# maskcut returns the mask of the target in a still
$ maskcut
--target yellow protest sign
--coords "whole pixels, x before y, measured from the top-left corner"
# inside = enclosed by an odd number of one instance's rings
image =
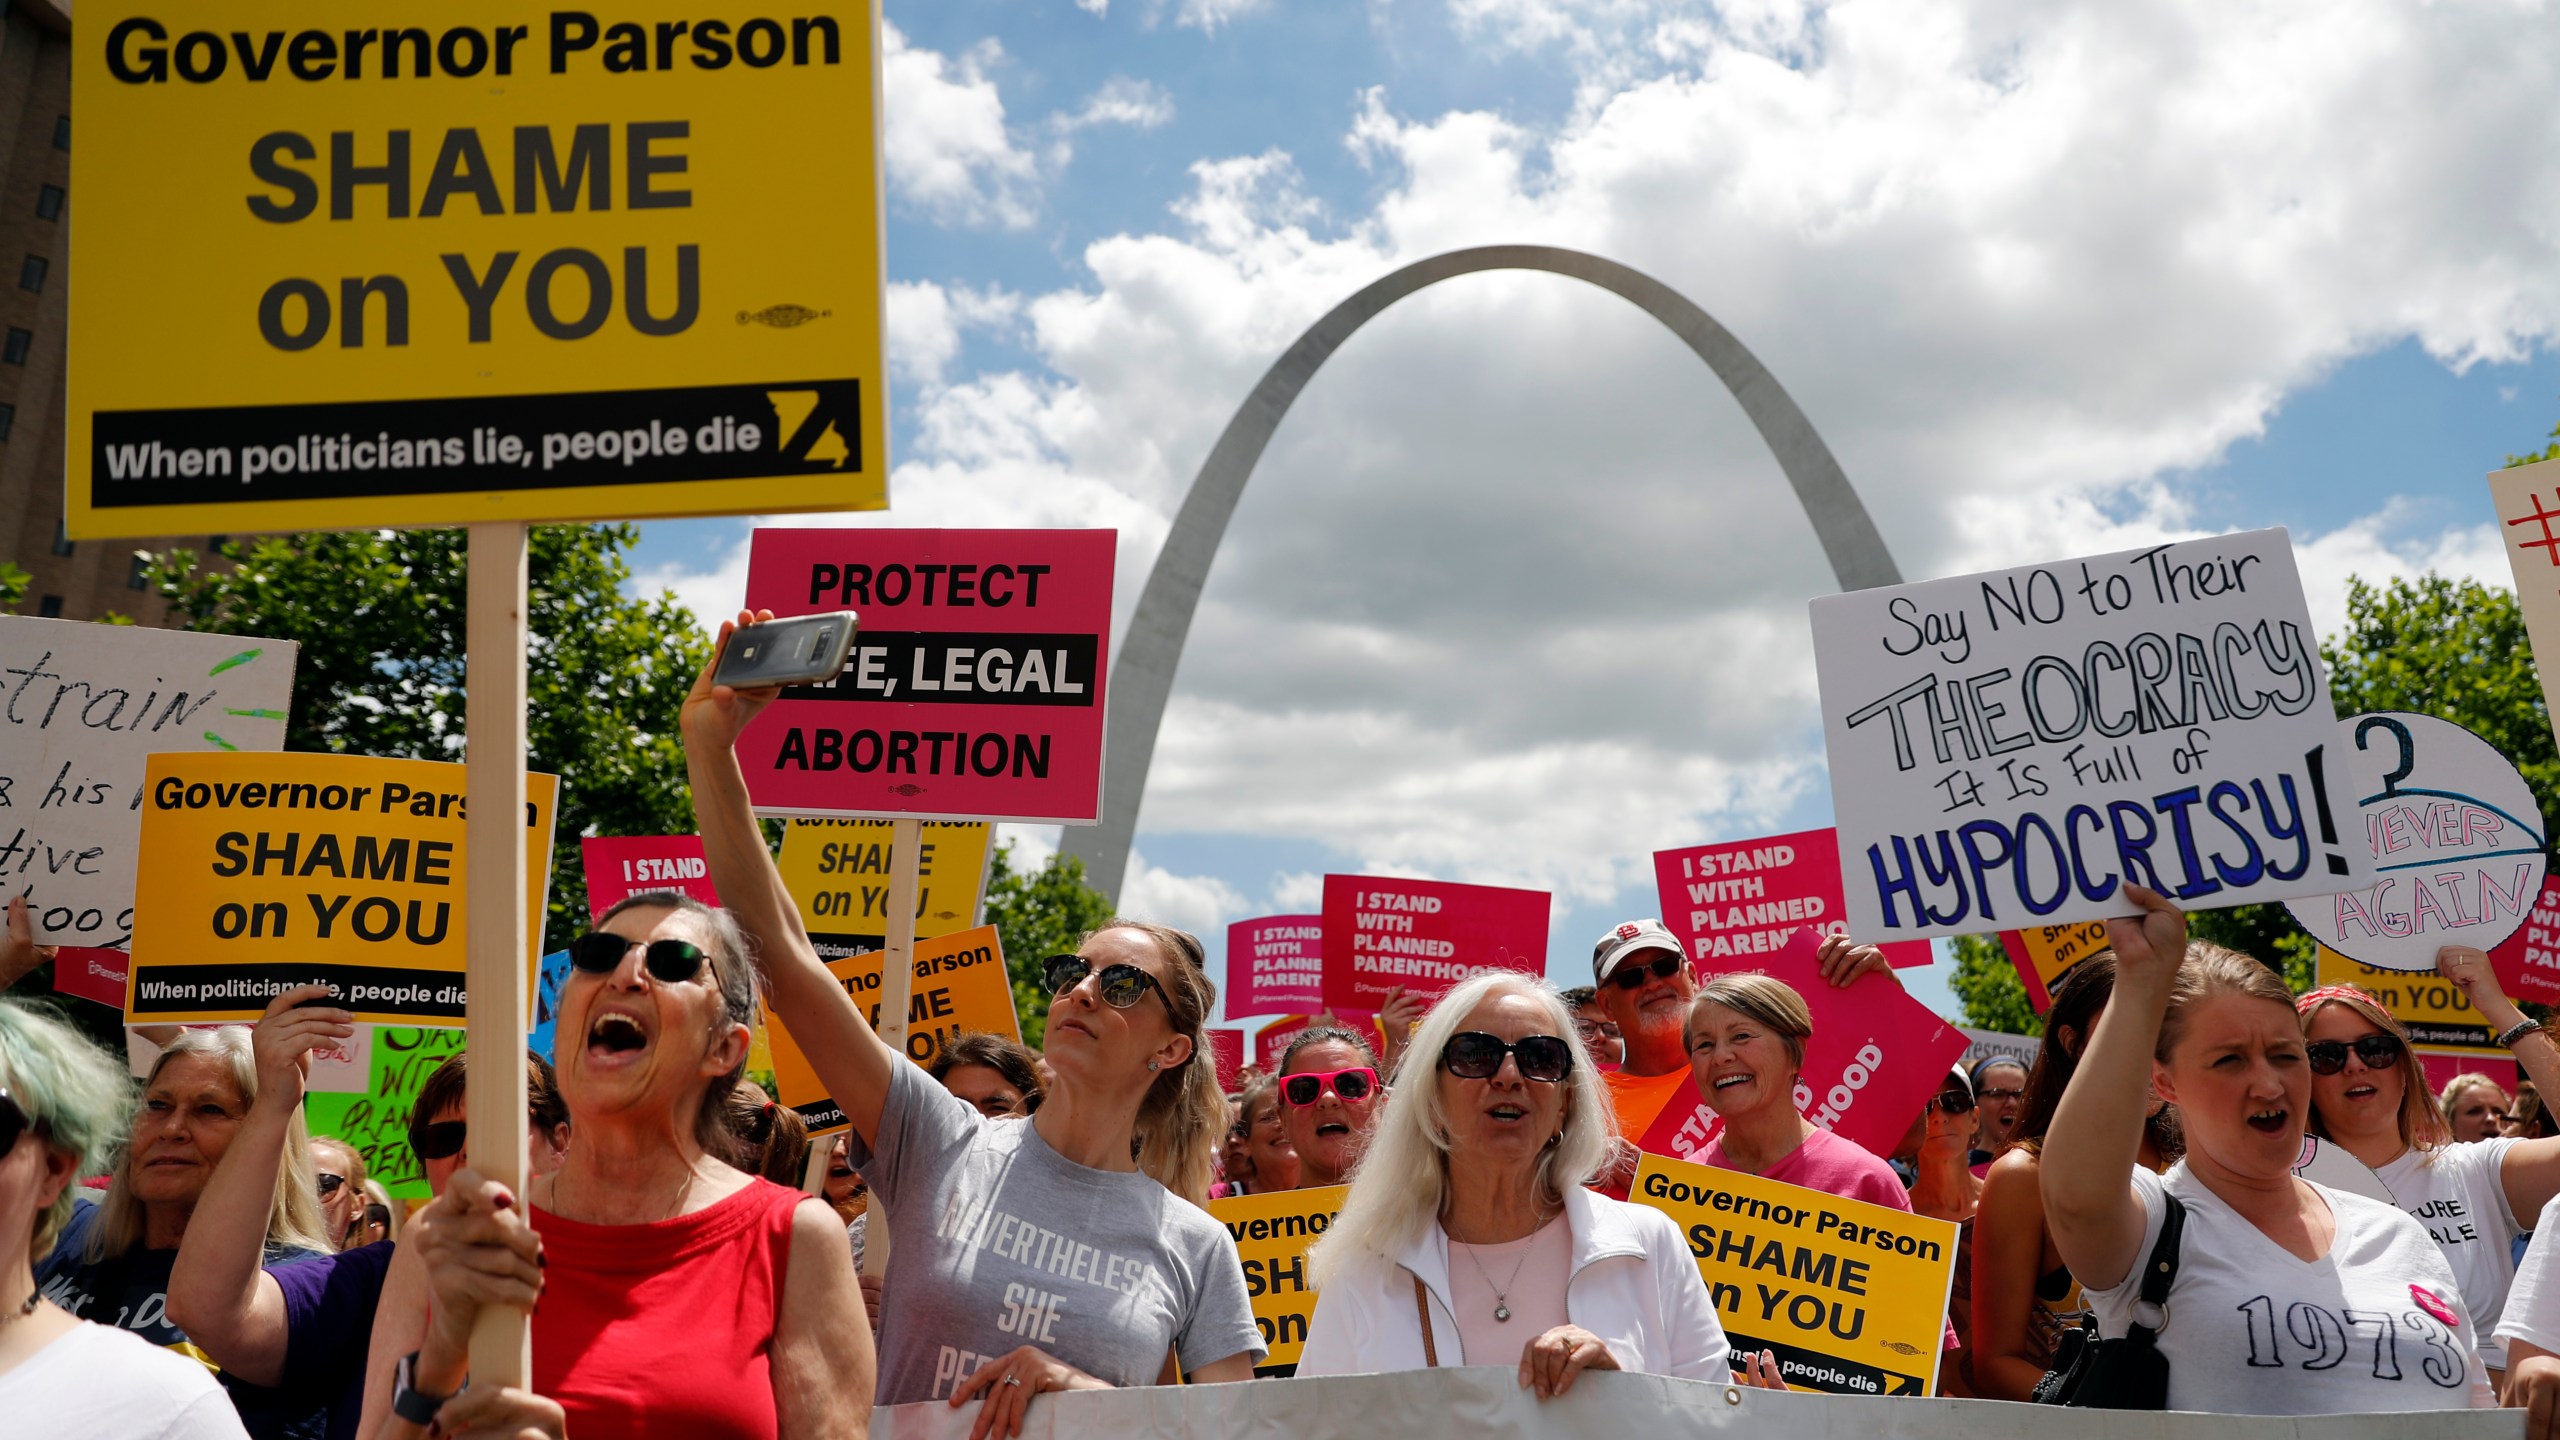
[[[906,1054],[919,1065],[929,1066],[949,1040],[966,1033],[993,1033],[1019,1041],[1020,1030],[996,927],[983,926],[928,940],[919,939],[914,947]],[[786,1023],[767,1010],[765,1017],[779,1102],[799,1111],[813,1134],[834,1133],[848,1126],[840,1106],[830,1097]],[[828,968],[877,1026],[883,970],[881,951],[873,951],[830,962]]]
[[[1687,1239],[1735,1352],[1773,1351],[1790,1389],[1856,1395],[1933,1395],[1958,1242],[1957,1225],[1752,1176],[1646,1153],[1639,1165],[1632,1198],[1669,1214]]]
[[[82,222],[73,233],[67,445],[70,535],[107,536],[886,508],[882,223],[874,5],[814,0],[767,12],[656,0],[544,11],[490,0],[394,0],[356,10],[325,0],[200,0],[172,10],[115,0],[82,12],[71,64],[82,135],[70,162]],[[170,237],[184,236],[185,264],[171,264]]]
[[[1208,1212],[1229,1230],[1237,1246],[1256,1323],[1269,1353],[1254,1371],[1259,1378],[1295,1374],[1317,1298],[1307,1279],[1306,1250],[1329,1228],[1347,1196],[1348,1186],[1331,1186],[1211,1200]]]
[[[427,761],[297,753],[162,753],[149,758],[143,797],[139,873],[126,1005],[128,1024],[255,1020],[276,992],[305,983],[327,983],[361,1022],[460,1026],[465,1014],[464,766]],[[555,813],[556,776],[527,775],[527,956],[538,953]]]
[[[799,906],[802,922],[822,958],[830,961],[884,948],[890,877],[890,841],[893,822],[886,819],[794,820],[788,822],[778,864],[786,886]],[[988,861],[991,827],[987,822],[923,821],[915,936],[919,940],[952,934],[977,925]]]
[[[2051,990],[2071,967],[2108,947],[2104,922],[2094,921],[2002,932],[2000,937],[2028,991],[2033,1008],[2040,1014],[2051,1006]]]
[[[2508,1052],[2495,1044],[2495,1034],[2461,988],[2436,973],[2389,970],[2367,966],[2323,945],[2318,947],[2315,982],[2320,986],[2349,985],[2371,994],[2408,1028],[2413,1042],[2424,1048],[2506,1056]]]

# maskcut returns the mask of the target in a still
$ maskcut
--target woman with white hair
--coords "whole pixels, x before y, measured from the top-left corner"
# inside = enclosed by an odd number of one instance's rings
[[[1717,1381],[1730,1380],[1729,1347],[1696,1264],[1673,1222],[1660,1212],[1593,1193],[1583,1183],[1609,1163],[1615,1137],[1608,1103],[1560,996],[1543,981],[1496,971],[1467,980],[1445,996],[1416,1029],[1408,1053],[1433,1069],[1391,1089],[1343,1208],[1309,1258],[1319,1298],[1296,1374],[1314,1376],[1456,1365],[1517,1364],[1520,1384],[1544,1398],[1565,1393],[1587,1369],[1623,1369]],[[1776,1385],[1774,1357],[1752,1359],[1748,1383]]]
[[[167,1296],[179,1248],[214,1170],[239,1135],[260,1090],[250,1026],[181,1030],[153,1062],[104,1201],[75,1211],[34,1275],[45,1296],[76,1317],[132,1331],[147,1341],[201,1355],[167,1313]],[[261,1264],[275,1264],[327,1254],[337,1249],[325,1233],[306,1129],[298,1112],[288,1120],[264,1230]],[[318,1434],[326,1404],[226,1375],[222,1378],[253,1437]]]
[[[72,1218],[77,1177],[104,1161],[121,1137],[131,1089],[120,1065],[59,1020],[27,1004],[0,998],[0,1412],[10,1435],[91,1437],[95,1440],[240,1440],[244,1433],[233,1407],[202,1366],[124,1329],[85,1322],[41,1296],[31,1264]]]

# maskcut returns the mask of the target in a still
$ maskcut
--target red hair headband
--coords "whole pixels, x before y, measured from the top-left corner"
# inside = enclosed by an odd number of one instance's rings
[[[2304,994],[2297,1001],[2297,1014],[2307,1014],[2318,1005],[2333,1000],[2358,1000],[2388,1014],[2388,1009],[2375,996],[2351,985],[2332,985],[2318,988]]]

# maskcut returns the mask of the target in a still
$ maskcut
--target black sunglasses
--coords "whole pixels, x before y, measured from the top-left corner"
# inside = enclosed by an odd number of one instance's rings
[[[633,947],[645,946],[644,963],[649,974],[661,982],[674,983],[692,980],[699,974],[707,957],[703,950],[687,942],[668,938],[645,942],[598,931],[578,938],[569,947],[570,960],[576,969],[594,974],[611,974]]]
[[[1960,1090],[1948,1090],[1937,1095],[1932,1102],[1935,1108],[1949,1115],[1967,1114],[1975,1111],[1976,1103],[1972,1096]]]
[[[1115,963],[1102,968],[1099,973],[1098,995],[1105,1003],[1116,1009],[1126,1010],[1138,1006],[1151,989],[1161,992],[1161,984],[1152,974],[1133,964]],[[1048,957],[1043,963],[1044,983],[1052,997],[1062,995],[1096,972],[1090,962],[1078,955],[1061,954]],[[1165,1002],[1169,1015],[1171,1009],[1169,997]]]
[[[2397,1064],[2404,1054],[2404,1044],[2398,1037],[2385,1033],[2376,1033],[2359,1037],[2352,1042],[2333,1040],[2310,1041],[2306,1044],[2305,1051],[2311,1070],[2318,1075],[2335,1075],[2344,1069],[2350,1048],[2368,1069],[2378,1069]]]
[[[0,1156],[4,1156],[14,1149],[21,1135],[32,1131],[40,1136],[48,1133],[48,1126],[42,1120],[32,1120],[6,1088],[0,1088]]]
[[[1623,964],[1611,973],[1611,982],[1621,989],[1631,991],[1641,988],[1649,977],[1656,979],[1668,979],[1681,970],[1686,963],[1680,956],[1661,951],[1656,959],[1648,965]]]
[[[327,1172],[318,1172],[316,1176],[318,1187],[318,1192],[324,1199],[333,1195],[346,1183],[346,1176]]]
[[[1519,1074],[1525,1079],[1549,1084],[1562,1081],[1573,1069],[1574,1044],[1554,1035],[1531,1035],[1512,1043],[1485,1032],[1466,1031],[1453,1035],[1441,1050],[1440,1067],[1463,1079],[1489,1079],[1499,1072],[1507,1055],[1516,1059]]]
[[[467,1121],[443,1121],[414,1126],[409,1133],[409,1143],[414,1155],[421,1161],[446,1159],[460,1153],[467,1145]]]

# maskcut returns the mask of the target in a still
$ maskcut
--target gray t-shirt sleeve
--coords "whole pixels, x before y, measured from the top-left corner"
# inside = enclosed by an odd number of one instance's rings
[[[1268,1352],[1253,1315],[1234,1238],[1213,1220],[1198,1258],[1199,1294],[1187,1324],[1176,1336],[1176,1354],[1186,1374],[1200,1367],[1241,1353],[1259,1362]]]
[[[861,1135],[847,1132],[848,1159],[881,1198],[884,1207],[895,1207],[903,1185],[913,1176],[926,1183],[949,1169],[982,1124],[987,1123],[975,1108],[950,1093],[914,1063],[902,1059],[893,1065],[888,1091],[883,1101],[878,1132],[867,1145]]]

